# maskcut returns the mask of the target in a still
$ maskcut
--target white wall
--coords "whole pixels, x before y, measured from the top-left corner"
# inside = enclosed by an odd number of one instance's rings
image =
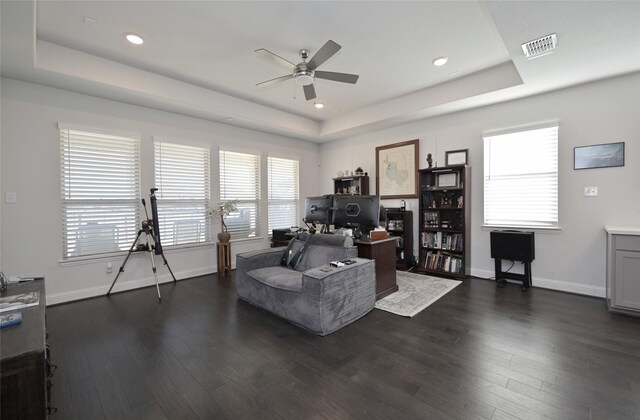
[[[445,150],[468,149],[472,178],[471,275],[488,278],[494,275],[489,249],[489,228],[483,228],[483,132],[555,120],[559,122],[559,214],[560,232],[536,232],[536,258],[532,265],[533,285],[595,296],[605,296],[605,224],[640,226],[640,73],[629,75],[579,86],[533,97],[438,117],[321,145],[323,193],[332,192],[332,180],[338,171],[361,166],[371,176],[371,192],[375,192],[375,147],[420,138],[419,168],[427,167],[426,154],[432,152],[439,166],[444,166]],[[625,167],[573,171],[573,147],[619,141],[625,141]],[[418,199],[408,201],[409,208],[414,210],[414,238],[417,256]],[[598,186],[599,197],[583,197],[584,186]],[[394,207],[399,205],[399,200],[382,201],[385,206]]]
[[[107,100],[8,79],[1,79],[1,159],[0,184],[2,195],[0,230],[2,234],[0,246],[1,268],[5,274],[45,274],[47,279],[47,302],[53,303],[105,294],[125,256],[80,263],[61,263],[62,249],[59,137],[57,126],[59,122],[84,126],[142,134],[142,190],[145,198],[153,182],[153,135],[212,145],[212,203],[218,202],[218,147],[221,146],[261,153],[265,180],[267,153],[299,158],[301,171],[300,188],[301,197],[319,194],[319,146],[312,143]],[[177,279],[214,272],[216,268],[215,245],[164,251],[168,261]],[[133,254],[113,290],[121,290],[153,284],[151,265],[146,254]],[[236,253],[268,247],[266,203],[265,198],[262,215],[263,238],[232,243],[234,262]],[[171,280],[166,268],[156,261],[161,282]],[[17,193],[17,204],[5,204],[4,195],[8,191]],[[106,274],[107,262],[113,263],[113,274]]]

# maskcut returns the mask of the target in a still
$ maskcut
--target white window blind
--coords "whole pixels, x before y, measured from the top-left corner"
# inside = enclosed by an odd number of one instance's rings
[[[128,250],[135,239],[139,227],[140,167],[140,139],[118,135],[65,128],[60,127],[62,217],[63,247],[63,259]]]
[[[268,157],[268,212],[269,234],[273,229],[280,228],[288,228],[298,225],[299,221],[299,162],[295,160],[273,157]]]
[[[225,222],[233,239],[260,237],[260,156],[256,155],[220,150],[220,201],[238,199],[237,212],[226,217]]]
[[[158,206],[158,223],[162,245],[166,246],[204,242],[210,240],[210,221],[206,216],[206,210],[210,204],[210,149],[156,140],[154,144],[155,170],[155,185],[158,190],[156,194]]]
[[[524,227],[558,227],[558,125],[549,127],[541,128],[484,137],[484,221],[485,225]]]

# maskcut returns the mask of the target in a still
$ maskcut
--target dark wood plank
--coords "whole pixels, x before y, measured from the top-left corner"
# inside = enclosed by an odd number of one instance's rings
[[[366,418],[538,419],[543,418],[573,419],[592,418],[640,419],[640,319],[607,313],[603,300],[534,288],[523,294],[518,286],[497,289],[494,282],[470,279],[411,319],[376,310],[343,329],[325,337],[317,337],[273,315],[236,298],[233,272],[230,277],[205,276],[160,286],[163,300],[158,304],[153,287],[47,308],[48,328],[55,362],[60,366],[54,381],[53,404],[64,419],[151,418],[157,419],[262,418],[358,419]]]

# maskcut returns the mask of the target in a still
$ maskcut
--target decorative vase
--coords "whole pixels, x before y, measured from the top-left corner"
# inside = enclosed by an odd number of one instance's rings
[[[217,234],[218,240],[219,242],[224,243],[229,242],[230,240],[231,234],[228,232],[221,232]]]

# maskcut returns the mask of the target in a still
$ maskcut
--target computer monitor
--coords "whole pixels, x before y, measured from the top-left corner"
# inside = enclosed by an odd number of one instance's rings
[[[325,224],[330,223],[331,219],[330,214],[333,201],[331,195],[324,195],[326,196],[307,197],[305,201],[305,216],[304,221],[307,223],[316,223]]]
[[[356,227],[365,233],[377,227],[379,223],[380,205],[380,198],[376,195],[335,195],[333,200],[332,217],[332,224],[336,227],[345,227],[347,228]]]

